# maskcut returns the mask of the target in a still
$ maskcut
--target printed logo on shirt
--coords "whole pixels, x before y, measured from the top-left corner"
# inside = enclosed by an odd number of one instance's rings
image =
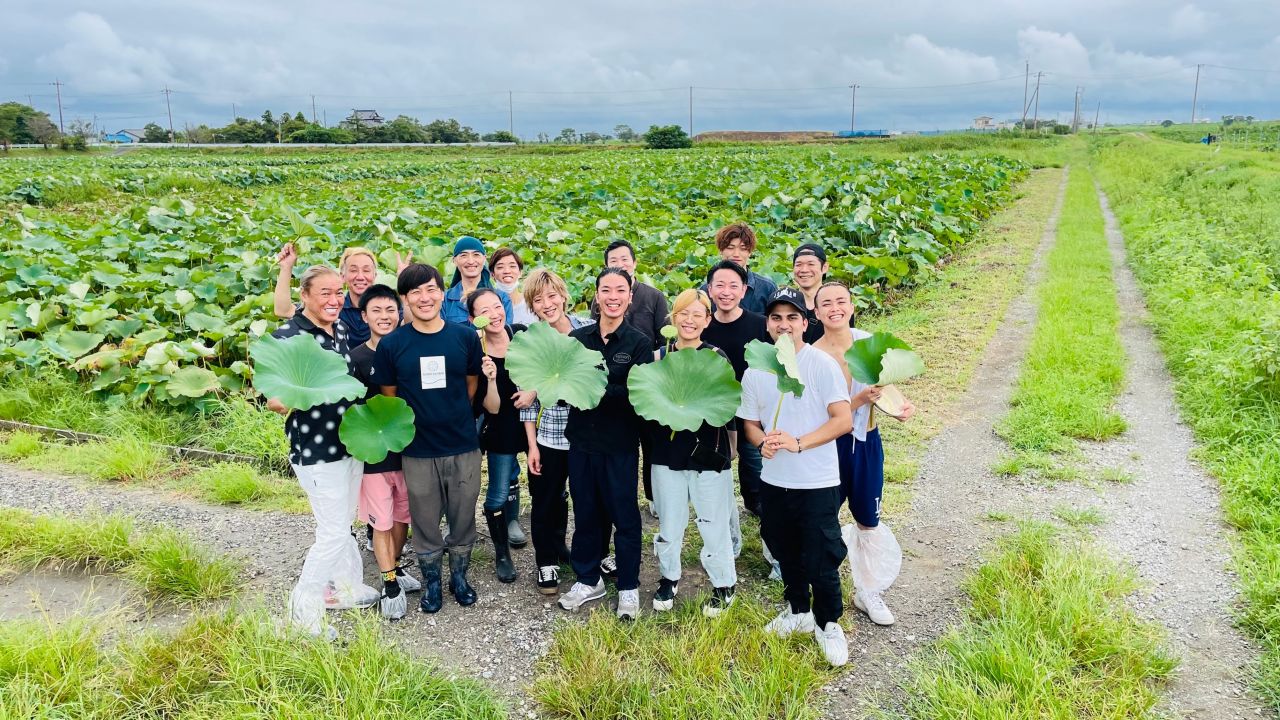
[[[617,364],[629,364],[633,358],[627,353],[617,353],[612,358],[613,362]]]
[[[420,357],[421,390],[436,389],[445,389],[447,380],[445,368],[445,356]]]

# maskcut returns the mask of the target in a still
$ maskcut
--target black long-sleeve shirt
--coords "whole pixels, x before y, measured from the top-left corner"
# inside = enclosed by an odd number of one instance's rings
[[[637,452],[641,422],[630,403],[627,387],[627,378],[633,366],[654,361],[652,341],[628,322],[624,322],[605,339],[598,324],[586,326],[571,331],[570,335],[589,349],[601,352],[604,357],[608,374],[606,390],[599,404],[591,410],[570,409],[565,435],[572,449],[601,454]]]

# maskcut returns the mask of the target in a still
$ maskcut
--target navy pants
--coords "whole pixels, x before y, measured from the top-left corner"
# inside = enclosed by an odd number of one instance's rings
[[[603,454],[581,451],[571,446],[568,455],[569,487],[575,522],[571,554],[572,565],[579,582],[594,587],[600,580],[601,547],[607,547],[609,530],[613,528],[616,560],[618,565],[617,590],[638,589],[641,554],[641,518],[637,500],[639,459],[638,452]]]
[[[858,524],[868,528],[878,527],[879,522],[884,479],[884,454],[879,432],[877,428],[867,432],[865,441],[857,441],[851,433],[837,438],[837,449],[841,481],[840,498],[842,502],[847,500],[850,511]]]
[[[814,489],[786,489],[764,482],[761,486],[761,536],[780,565],[785,597],[793,613],[804,613],[812,609],[817,627],[822,628],[840,618],[844,611],[839,569],[847,553],[839,525],[840,491],[836,486]]]

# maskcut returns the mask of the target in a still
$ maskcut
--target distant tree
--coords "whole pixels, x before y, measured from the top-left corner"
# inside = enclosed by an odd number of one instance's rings
[[[206,123],[198,126],[193,126],[187,125],[183,134],[187,142],[200,144],[213,142],[213,132]]]
[[[572,128],[563,128],[555,139],[556,142],[567,143],[574,143],[577,139],[577,132]]]
[[[613,134],[619,140],[626,142],[631,142],[637,139],[637,135],[633,129],[627,124],[619,124],[615,126]]]
[[[355,134],[348,129],[340,128],[326,128],[316,124],[311,124],[293,132],[287,138],[287,142],[294,143],[355,143]]]
[[[645,147],[649,149],[662,149],[687,148],[692,146],[692,141],[680,125],[654,126],[650,127],[644,135]]]
[[[549,143],[550,139],[549,135],[545,132],[539,132],[537,135],[537,141],[540,143]]]
[[[144,131],[143,142],[150,143],[167,143],[170,139],[167,130],[155,123],[147,123],[143,129]]]
[[[594,144],[602,142],[605,140],[605,136],[596,132],[587,132],[579,135],[579,142],[586,144]]]
[[[281,126],[280,130],[282,137],[286,139],[294,133],[307,127],[311,124],[302,113],[291,116],[286,112],[281,118]]]
[[[15,102],[0,103],[0,144],[7,145],[13,143],[25,144],[32,143],[51,143],[57,139],[57,132],[46,114],[27,105]],[[52,127],[52,136],[47,132]]]
[[[1171,120],[1166,119],[1160,123],[1161,127],[1166,127],[1164,128],[1171,127],[1175,123]]]
[[[514,135],[508,131],[502,130],[492,132],[482,135],[481,140],[485,142],[495,142],[518,143],[519,139]]]
[[[480,141],[480,135],[468,126],[462,126],[458,120],[451,118],[447,120],[437,119],[426,125],[427,142],[436,143],[463,143]]]
[[[33,142],[40,143],[47,148],[59,139],[60,133],[57,128],[45,113],[39,113],[26,118],[27,129]]]

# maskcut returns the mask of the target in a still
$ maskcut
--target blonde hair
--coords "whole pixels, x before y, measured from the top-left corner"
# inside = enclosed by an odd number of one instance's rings
[[[711,303],[709,298],[706,293],[701,290],[691,288],[680,293],[675,299],[672,304],[670,312],[669,320],[674,322],[674,317],[695,302],[702,305],[709,315],[711,312]]]
[[[569,294],[565,282],[555,273],[545,268],[535,268],[528,276],[522,284],[522,293],[526,304],[531,307],[538,296],[549,290],[558,293],[564,300],[566,313],[568,308]]]
[[[339,265],[339,270],[345,270],[346,263],[353,257],[362,256],[367,256],[373,262],[376,272],[378,260],[372,251],[364,247],[349,247],[343,251]]]
[[[310,291],[311,287],[317,279],[323,276],[328,275],[340,276],[338,272],[325,265],[311,265],[302,275],[300,281],[300,292],[305,293]]]

